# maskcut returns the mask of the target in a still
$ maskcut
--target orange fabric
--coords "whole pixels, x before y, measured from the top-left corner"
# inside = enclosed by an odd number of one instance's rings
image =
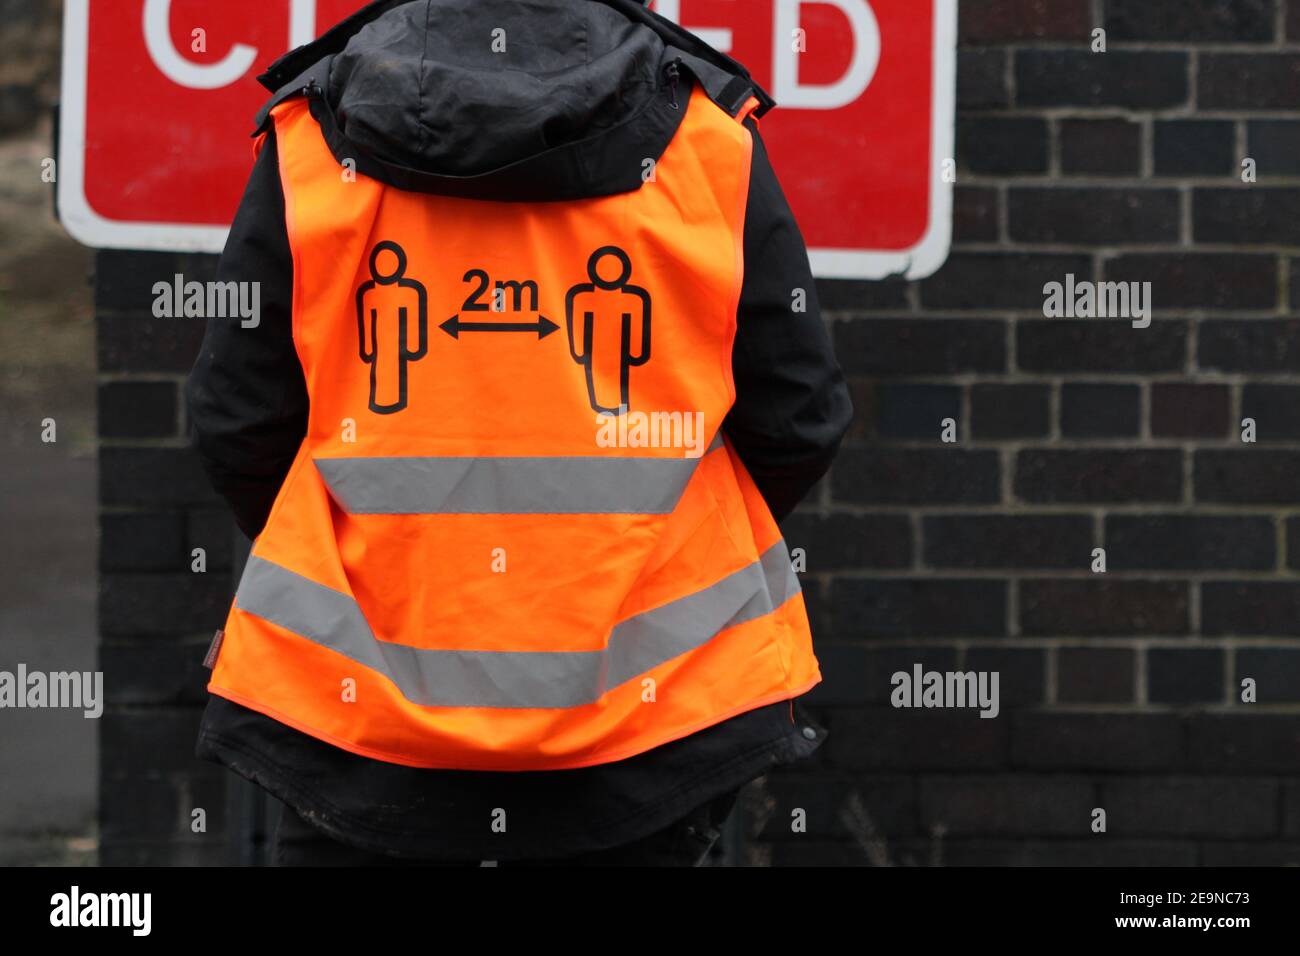
[[[603,447],[597,411],[702,413],[706,445],[734,401],[731,355],[743,268],[743,229],[752,143],[749,132],[695,89],[680,128],[655,168],[655,179],[634,192],[570,202],[520,203],[476,201],[401,191],[339,167],[302,99],[273,109],[294,271],[293,333],[311,401],[308,433],[252,553],[355,600],[377,639],[432,651],[602,651],[618,623],[696,593],[755,562],[781,535],[731,446],[704,453],[671,514],[348,514],[320,476],[315,458],[684,457],[682,447]],[[347,750],[410,766],[503,770],[562,769],[620,760],[764,704],[799,695],[820,680],[801,594],[796,593],[770,613],[726,629],[705,643],[578,707],[429,707],[411,702],[386,676],[236,605],[208,689]],[[441,327],[453,316],[477,324],[555,322],[554,332],[463,330],[454,338]],[[356,702],[344,702],[341,687],[355,680]],[[654,701],[642,700],[644,678],[654,680]],[[499,282],[504,312],[490,309]]]

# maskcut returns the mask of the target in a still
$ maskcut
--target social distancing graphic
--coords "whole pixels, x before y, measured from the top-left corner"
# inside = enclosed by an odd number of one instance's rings
[[[384,241],[375,245],[369,260],[371,278],[360,286],[356,297],[360,360],[370,366],[369,409],[378,414],[390,414],[406,409],[408,401],[408,363],[424,358],[428,346],[427,323],[427,293],[424,285],[417,280],[406,277],[407,255],[397,242]],[[411,348],[412,339],[418,344]]]
[[[589,401],[594,411],[609,415],[620,415],[630,407],[630,368],[645,364],[650,358],[651,299],[646,289],[630,284],[632,266],[629,255],[617,246],[606,246],[595,251],[590,257],[587,269],[590,282],[573,286],[566,294],[566,318],[571,358],[584,368]]]
[[[630,256],[621,248],[612,245],[596,248],[587,261],[587,280],[567,288],[564,302],[569,358],[582,373],[589,405],[597,413],[619,417],[631,408],[632,369],[645,364],[651,357],[651,293],[632,282],[633,268]],[[428,293],[420,279],[407,275],[408,261],[403,247],[387,239],[374,245],[369,260],[370,279],[362,283],[357,292],[357,317],[360,360],[370,366],[370,410],[380,415],[399,412],[409,406],[409,363],[424,359],[428,350]],[[539,344],[560,327],[539,311],[540,288],[534,279],[493,281],[485,270],[471,267],[462,277],[469,290],[458,311],[438,327],[456,342],[466,333],[531,333]]]

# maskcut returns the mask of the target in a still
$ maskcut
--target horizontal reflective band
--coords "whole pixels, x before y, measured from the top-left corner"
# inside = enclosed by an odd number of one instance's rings
[[[518,708],[566,708],[592,703],[610,690],[682,654],[703,645],[724,629],[769,614],[801,589],[783,541],[779,541],[756,562],[695,593],[630,618],[614,627],[606,650],[586,652],[520,652],[417,649],[376,639],[354,599],[254,555],[250,557],[236,595],[236,606],[347,657],[391,680],[409,702],[426,706]]]
[[[408,457],[316,458],[314,462],[338,505],[349,514],[664,514],[672,512],[700,459],[690,458],[588,456],[584,457]],[[721,434],[715,436],[707,451],[722,447]]]

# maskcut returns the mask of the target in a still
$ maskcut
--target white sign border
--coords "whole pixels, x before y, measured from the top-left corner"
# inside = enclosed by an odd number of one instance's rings
[[[229,227],[118,221],[103,217],[90,206],[85,194],[85,164],[90,0],[66,0],[65,7],[57,196],[60,219],[73,237],[87,246],[103,248],[216,253],[224,248]],[[879,279],[894,276],[920,280],[936,271],[947,258],[951,239],[952,184],[941,173],[944,161],[953,157],[956,57],[957,0],[934,0],[934,28],[929,212],[926,231],[916,245],[901,251],[812,248],[808,251],[813,273],[818,278]]]
[[[947,259],[951,241],[952,183],[941,174],[946,160],[953,159],[956,73],[957,0],[934,0],[934,44],[932,52],[931,110],[932,120],[929,172],[930,186],[928,220],[925,233],[915,245],[905,250],[891,251],[824,248],[810,248],[809,257],[814,277],[832,279],[880,279],[897,276],[911,280],[924,278],[934,273]]]
[[[85,193],[86,121],[90,0],[65,0],[59,154],[57,174],[57,202],[60,219],[72,237],[89,246],[101,248],[196,252],[220,252],[224,247],[229,227],[117,221],[102,216],[91,207]]]

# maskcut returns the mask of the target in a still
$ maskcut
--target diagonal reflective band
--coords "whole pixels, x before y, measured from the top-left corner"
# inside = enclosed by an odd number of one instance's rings
[[[756,562],[695,593],[630,618],[614,627],[605,650],[585,652],[514,652],[417,649],[376,639],[355,599],[255,555],[250,557],[235,598],[238,607],[373,669],[394,683],[407,700],[423,706],[523,708],[566,708],[592,703],[610,690],[671,659],[703,645],[724,629],[769,614],[801,589],[783,541],[778,541]]]
[[[664,514],[672,512],[700,458],[622,457],[592,456],[588,457],[403,457],[315,458],[315,464],[339,506],[350,514]],[[722,447],[722,437],[717,433],[706,451]]]

